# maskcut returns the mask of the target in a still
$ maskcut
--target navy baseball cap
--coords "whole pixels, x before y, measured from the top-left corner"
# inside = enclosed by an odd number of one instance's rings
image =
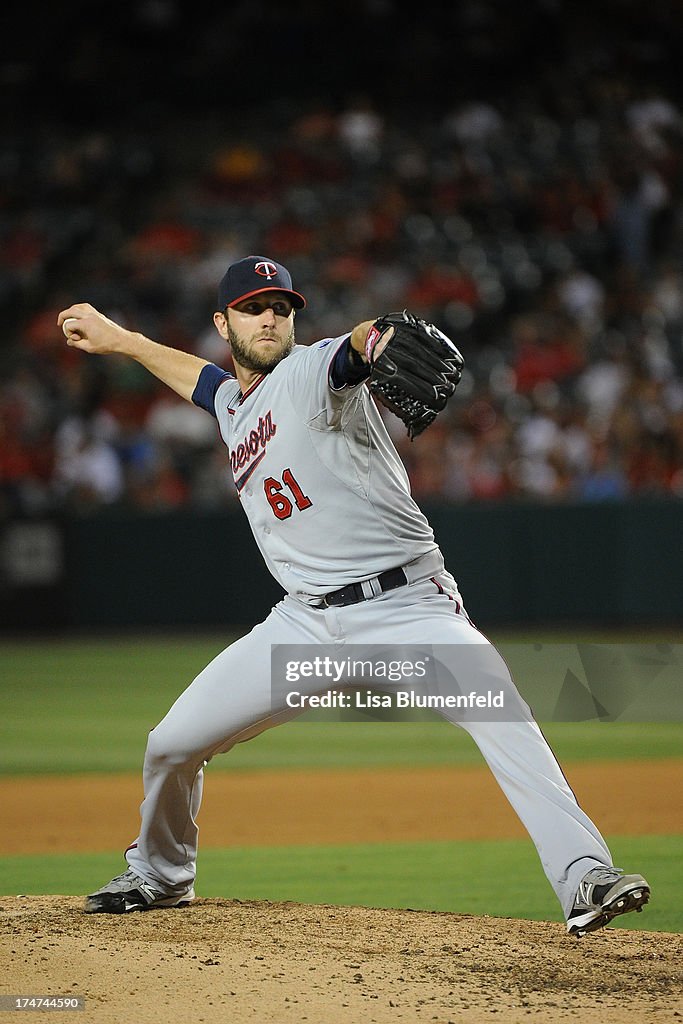
[[[291,275],[285,267],[270,259],[260,256],[249,256],[230,265],[218,286],[218,308],[222,310],[256,294],[266,291],[278,291],[286,293],[290,298],[294,307],[300,309],[306,307],[306,300],[301,294],[293,290]]]

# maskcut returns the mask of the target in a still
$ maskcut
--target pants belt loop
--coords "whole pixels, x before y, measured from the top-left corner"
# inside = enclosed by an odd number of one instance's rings
[[[382,592],[379,584],[377,578],[373,578],[366,581],[362,581],[360,585],[365,599],[368,600]]]

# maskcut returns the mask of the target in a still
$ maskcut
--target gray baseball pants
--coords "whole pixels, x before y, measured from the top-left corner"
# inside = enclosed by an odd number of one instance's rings
[[[465,614],[455,582],[449,572],[385,593],[369,601],[343,607],[315,608],[286,596],[260,624],[217,656],[194,680],[149,735],[143,772],[144,789],[140,834],[125,854],[130,867],[151,885],[175,895],[187,891],[195,879],[198,838],[197,817],[202,796],[203,768],[215,755],[301,713],[283,703],[274,707],[271,690],[271,644],[321,644],[338,646],[342,657],[345,644],[384,644],[487,645],[487,679],[472,680],[473,688],[494,686],[527,711],[510,722],[451,719],[469,732],[535,845],[544,870],[567,917],[581,877],[596,864],[612,865],[610,852],[602,836],[578,804],[548,744],[513,684],[504,662]],[[302,692],[321,692],[320,680],[302,678],[295,687]]]

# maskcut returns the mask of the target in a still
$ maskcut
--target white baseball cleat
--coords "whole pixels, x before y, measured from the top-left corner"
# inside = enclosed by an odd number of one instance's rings
[[[170,895],[154,888],[134,873],[132,869],[129,869],[86,898],[84,908],[85,913],[108,913],[117,914],[143,910],[184,906],[193,900],[195,896],[193,888],[180,895]]]
[[[620,869],[603,866],[591,869],[580,882],[567,923],[567,930],[569,934],[579,937],[603,927],[616,917],[632,911],[641,912],[644,905],[650,900],[650,886],[640,874],[626,874]]]

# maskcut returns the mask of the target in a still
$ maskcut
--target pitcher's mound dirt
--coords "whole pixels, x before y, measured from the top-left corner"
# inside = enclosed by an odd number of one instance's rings
[[[184,1022],[312,1022],[316,1024],[397,1024],[500,1021],[510,1024],[575,1020],[585,1024],[605,1024],[673,1022],[683,1014],[683,936],[608,929],[578,941],[568,938],[560,924],[473,917],[453,914],[201,899],[186,909],[160,910],[117,917],[84,915],[77,897],[0,897],[0,919],[4,965],[0,991],[20,995],[79,995],[85,998],[85,1011],[68,1017],[78,1022]]]

